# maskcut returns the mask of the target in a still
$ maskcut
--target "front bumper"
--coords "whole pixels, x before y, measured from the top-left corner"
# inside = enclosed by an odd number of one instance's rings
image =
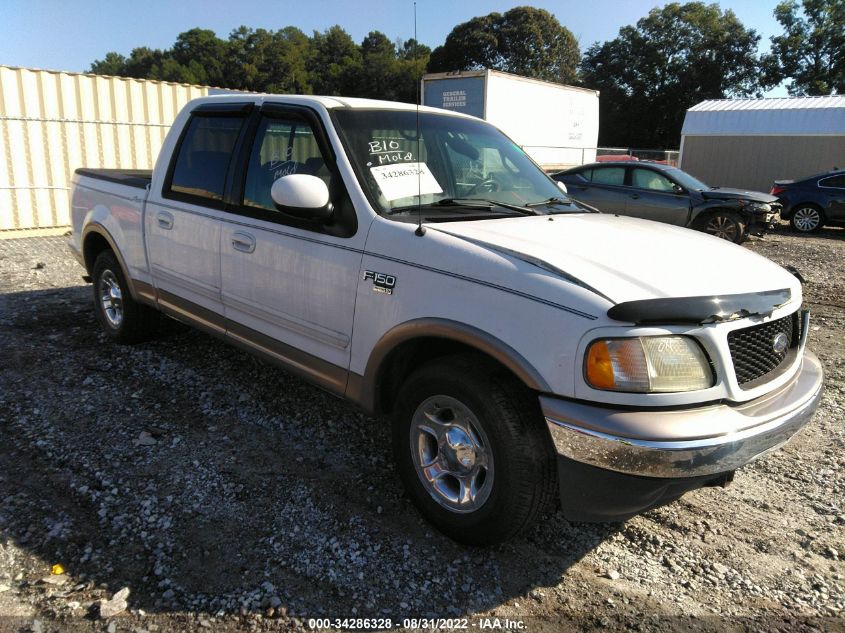
[[[591,477],[608,480],[605,485],[619,488],[620,494],[635,479],[648,501],[640,510],[659,504],[667,490],[672,490],[675,498],[687,490],[723,481],[732,471],[782,446],[809,421],[817,408],[823,392],[823,374],[820,362],[814,354],[805,350],[801,369],[792,381],[769,395],[738,405],[721,404],[673,411],[614,409],[542,396],[540,400],[554,446],[560,458],[561,486],[565,509],[569,486],[565,479],[574,477],[588,483]],[[692,423],[702,431],[699,437],[665,439],[668,427],[680,423],[687,427]],[[607,519],[635,514],[627,502],[627,512],[614,513],[612,503],[598,512]],[[731,428],[740,430],[708,437],[708,428]],[[591,495],[581,495],[580,505],[591,505]],[[637,429],[637,436],[626,436],[624,429]],[[613,497],[612,491],[603,490],[599,496]]]
[[[748,227],[748,232],[754,235],[762,235],[765,231],[774,229],[779,223],[781,215],[779,209],[768,212],[756,214],[752,217],[751,221]]]

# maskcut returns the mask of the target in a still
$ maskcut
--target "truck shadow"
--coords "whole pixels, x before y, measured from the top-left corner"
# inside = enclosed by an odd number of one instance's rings
[[[0,308],[0,434],[0,534],[30,555],[19,570],[8,570],[16,592],[40,594],[58,591],[55,586],[39,583],[55,562],[63,565],[74,582],[60,589],[67,601],[89,602],[129,586],[131,607],[157,613],[262,611],[280,603],[291,613],[310,616],[406,617],[459,615],[492,609],[534,589],[568,582],[567,570],[618,530],[618,526],[573,524],[554,513],[525,535],[505,545],[490,549],[466,548],[446,539],[423,522],[403,493],[392,465],[388,424],[368,418],[349,405],[280,370],[175,322],[167,322],[157,340],[133,347],[116,347],[99,334],[90,307],[88,286],[2,295]]]

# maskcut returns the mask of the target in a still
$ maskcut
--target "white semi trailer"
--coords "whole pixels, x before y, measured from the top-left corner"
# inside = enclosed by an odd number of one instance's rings
[[[548,170],[561,169],[594,161],[596,156],[599,116],[599,91],[537,80],[493,70],[479,70],[428,74],[423,77],[421,89],[423,105],[442,108],[472,115],[485,120],[500,128],[527,152],[535,161]]]

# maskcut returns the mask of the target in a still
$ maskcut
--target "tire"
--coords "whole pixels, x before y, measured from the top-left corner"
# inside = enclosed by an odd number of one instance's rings
[[[708,215],[699,222],[699,229],[711,235],[725,239],[736,244],[740,244],[746,239],[746,224],[743,220],[737,213],[729,211],[718,211]]]
[[[442,532],[456,541],[472,545],[489,545],[505,541],[531,525],[555,505],[557,489],[556,457],[535,395],[499,366],[478,355],[458,355],[432,361],[410,375],[400,389],[394,410],[393,447],[398,470],[409,496],[422,515]]]
[[[820,230],[824,224],[825,219],[824,214],[821,209],[813,205],[806,204],[796,206],[791,215],[790,222],[791,230],[801,233],[810,233]]]
[[[159,313],[150,307],[140,304],[133,299],[121,267],[112,251],[106,250],[99,254],[95,261],[92,273],[94,306],[97,319],[104,331],[113,341],[123,344],[130,344],[149,339],[156,333],[159,320]]]

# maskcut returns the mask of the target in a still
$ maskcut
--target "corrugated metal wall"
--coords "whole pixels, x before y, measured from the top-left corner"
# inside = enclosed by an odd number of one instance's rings
[[[776,179],[795,179],[831,170],[834,166],[845,167],[845,136],[828,135],[822,136],[758,136],[683,136],[680,168],[692,174],[709,185],[742,188],[768,192]]]
[[[25,69],[0,66],[0,230],[58,227],[69,225],[69,188],[73,171],[79,167],[151,169],[168,130],[181,107],[190,100],[208,94],[207,87],[113,77]]]

